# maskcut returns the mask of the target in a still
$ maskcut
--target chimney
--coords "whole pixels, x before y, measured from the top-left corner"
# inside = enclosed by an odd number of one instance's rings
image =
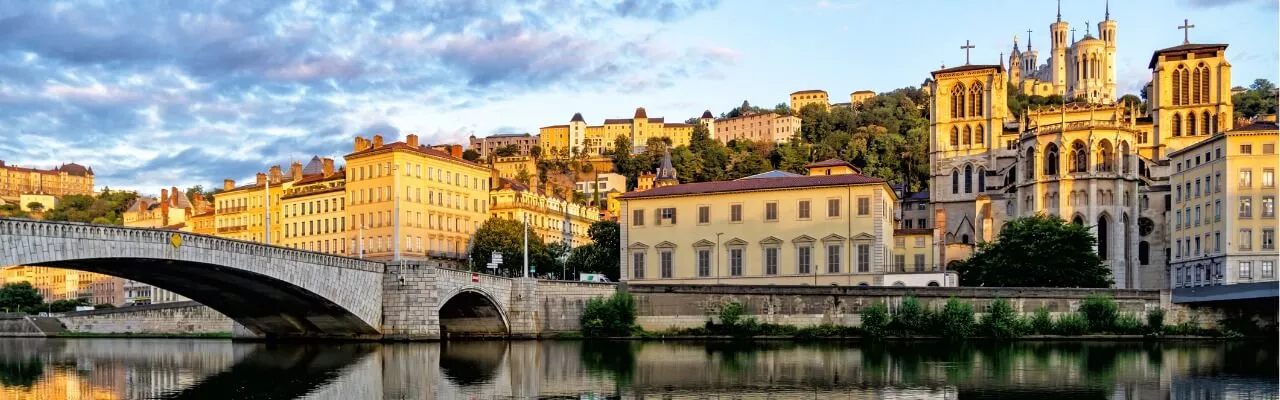
[[[450,156],[454,158],[461,159],[463,153],[462,146],[457,144],[452,145],[448,145],[449,151]]]
[[[223,188],[224,191],[228,191],[234,189],[235,185],[235,181],[231,179],[224,179],[224,183]]]
[[[410,147],[415,148],[419,147],[418,135],[414,134],[408,134],[406,137],[406,142]]]
[[[374,148],[378,148],[383,146],[383,139],[381,135],[374,135],[373,138],[372,147]]]
[[[169,201],[169,193],[168,189],[162,189],[161,191],[161,195],[160,202],[167,205]]]
[[[179,205],[178,196],[183,195],[176,187],[171,187],[171,192],[172,196],[170,198],[171,206],[176,207]]]
[[[269,175],[270,181],[274,183],[282,181],[282,171],[279,165],[273,165],[269,170]]]
[[[356,135],[354,142],[353,152],[359,152],[368,149],[368,141],[362,137]]]
[[[301,162],[293,161],[290,166],[290,170],[291,180],[296,181],[301,180],[303,176],[303,170]]]
[[[166,189],[161,189],[161,202],[160,206],[161,222],[161,227],[169,226],[169,214],[170,202],[169,191]]]
[[[257,173],[256,176],[256,185],[264,185],[266,182],[266,178],[267,178],[266,174],[262,173]]]
[[[329,177],[334,175],[334,163],[333,159],[329,158],[323,158],[322,161],[323,168],[322,166],[323,176],[325,177]]]

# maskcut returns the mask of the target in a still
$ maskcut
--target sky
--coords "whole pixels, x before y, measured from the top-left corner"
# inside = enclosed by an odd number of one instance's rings
[[[839,103],[855,90],[885,91],[920,84],[933,69],[964,64],[964,40],[973,43],[972,63],[994,64],[1011,51],[1015,34],[1025,47],[1029,28],[1032,43],[1047,61],[1048,25],[1055,20],[1055,1],[687,0],[554,0],[212,1],[107,0],[78,2],[16,0],[0,2],[0,159],[11,165],[46,168],[72,162],[93,167],[97,186],[154,193],[162,187],[219,186],[224,178],[246,180],[259,171],[318,155],[337,158],[351,151],[354,136],[378,134],[393,140],[415,132],[424,143],[466,143],[468,136],[537,131],[542,126],[566,123],[578,111],[593,125],[607,118],[630,118],[636,107],[645,107],[649,116],[681,121],[710,110],[717,115],[745,101],[768,106],[784,102],[791,91],[823,88]],[[1246,86],[1258,77],[1280,82],[1277,0],[1117,0],[1110,3],[1111,18],[1117,21],[1119,92],[1135,93],[1151,77],[1146,65],[1153,51],[1183,43],[1182,20],[1190,18],[1192,43],[1228,43],[1234,85]],[[1064,0],[1061,18],[1080,30],[1103,19],[1105,0]]]

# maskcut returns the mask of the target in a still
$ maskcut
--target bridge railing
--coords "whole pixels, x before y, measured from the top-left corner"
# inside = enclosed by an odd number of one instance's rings
[[[0,234],[16,236],[29,236],[84,239],[110,241],[125,241],[151,243],[167,243],[172,245],[173,234],[177,234],[182,239],[176,247],[189,247],[204,248],[274,258],[283,258],[318,264],[380,273],[385,271],[385,267],[382,263],[354,258],[269,245],[260,243],[223,238],[214,236],[169,230],[101,225],[76,222],[40,221],[0,217]]]

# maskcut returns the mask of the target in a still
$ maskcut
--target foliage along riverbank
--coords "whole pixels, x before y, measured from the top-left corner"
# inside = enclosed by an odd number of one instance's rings
[[[1123,339],[1138,340],[1233,339],[1265,334],[1238,329],[1245,324],[1229,324],[1226,329],[1203,328],[1197,319],[1169,326],[1165,324],[1165,310],[1157,309],[1147,312],[1142,319],[1135,315],[1120,312],[1117,303],[1109,296],[1093,295],[1082,302],[1077,310],[1055,317],[1044,307],[1029,315],[1018,315],[1007,301],[997,298],[980,318],[968,303],[952,298],[939,310],[924,307],[918,299],[907,296],[895,313],[890,314],[886,303],[876,303],[861,312],[861,325],[821,325],[800,327],[762,322],[747,314],[744,304],[732,302],[721,305],[716,316],[708,318],[702,327],[647,331],[636,325],[635,301],[628,293],[619,293],[609,298],[594,299],[588,302],[580,319],[582,330],[580,335],[559,335],[561,339],[588,338],[614,339],[754,339],[830,340],[837,339],[880,340],[1104,340]]]

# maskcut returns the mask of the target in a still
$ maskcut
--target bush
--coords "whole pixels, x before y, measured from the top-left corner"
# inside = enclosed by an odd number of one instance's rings
[[[745,306],[741,303],[737,302],[729,302],[721,306],[718,313],[719,315],[719,324],[728,327],[736,327],[740,322],[741,318],[746,312]]]
[[[1146,318],[1147,328],[1149,332],[1161,332],[1163,325],[1164,327],[1165,310],[1158,308],[1147,311]]]
[[[1112,330],[1119,316],[1118,306],[1114,300],[1108,296],[1095,294],[1087,297],[1080,305],[1079,310],[1083,317],[1090,332],[1100,332]]]
[[[1088,332],[1088,324],[1083,316],[1078,313],[1065,313],[1059,317],[1054,326],[1054,332],[1061,335],[1080,335]]]
[[[883,303],[874,303],[863,310],[861,317],[862,323],[861,328],[865,336],[875,338],[883,337],[887,332],[889,321],[887,306]]]
[[[1112,329],[1115,333],[1122,334],[1142,334],[1146,329],[1145,324],[1136,316],[1128,314],[1122,314],[1116,319]]]
[[[926,310],[918,299],[912,296],[908,296],[903,299],[899,311],[894,317],[894,325],[904,333],[911,334],[918,334],[927,333],[930,327],[932,317],[930,312]]]
[[[940,334],[947,339],[963,339],[967,338],[973,334],[975,326],[975,316],[971,305],[960,301],[954,298],[950,298],[947,302],[938,317],[939,322]]]
[[[1022,333],[1020,329],[1016,313],[1008,302],[1002,299],[997,298],[988,309],[988,314],[983,318],[981,326],[983,333],[991,338],[1000,339],[1006,339],[1015,338]]]
[[[580,320],[581,327],[583,335],[590,337],[628,336],[632,333],[635,320],[635,305],[634,300],[629,293],[620,292],[607,299],[599,298],[588,300]]]
[[[1050,334],[1054,333],[1054,323],[1048,309],[1042,306],[1036,310],[1030,322],[1031,331],[1040,334]]]

